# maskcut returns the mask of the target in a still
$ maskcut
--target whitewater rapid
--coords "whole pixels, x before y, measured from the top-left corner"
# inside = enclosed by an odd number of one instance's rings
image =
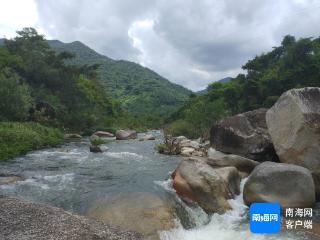
[[[186,203],[183,207],[188,208],[189,217],[195,221],[195,227],[190,229],[185,229],[178,219],[176,222],[177,228],[167,231],[163,231],[159,233],[161,240],[285,240],[304,239],[300,237],[298,238],[292,235],[268,235],[252,234],[249,229],[247,213],[248,213],[248,208],[244,203],[242,194],[245,180],[242,180],[241,185],[241,194],[234,199],[229,200],[230,205],[232,206],[232,210],[228,211],[224,215],[215,214],[210,217],[198,207],[191,208]],[[169,189],[168,184],[165,188]],[[209,221],[206,223],[206,218]]]

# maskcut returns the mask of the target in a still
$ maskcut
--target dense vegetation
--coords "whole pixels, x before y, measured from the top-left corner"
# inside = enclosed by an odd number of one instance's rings
[[[11,40],[5,40],[0,50],[0,159],[5,159],[22,154],[30,150],[59,143],[62,139],[62,134],[56,128],[68,131],[81,131],[95,127],[111,125],[118,113],[97,78],[95,65],[77,66],[66,65],[65,60],[72,58],[71,54],[64,52],[58,54],[52,50],[47,41],[32,28],[26,28],[18,32],[17,37]]]
[[[208,137],[209,128],[218,120],[228,115],[232,115],[262,107],[268,108],[272,106],[282,93],[289,89],[310,86],[320,87],[320,38],[304,38],[297,40],[291,36],[285,36],[280,46],[275,47],[270,52],[257,56],[253,59],[248,61],[242,68],[248,72],[245,74],[240,74],[234,79],[226,83],[219,82],[211,84],[208,88],[208,93],[201,96],[192,95],[182,108],[181,108],[168,119],[168,122],[173,122],[167,129],[172,135],[186,135],[193,138],[201,136]]]
[[[96,64],[100,65],[98,69],[98,75],[107,92],[113,99],[117,100],[117,105],[128,112],[132,113],[133,117],[132,121],[140,121],[148,125],[154,123],[154,127],[159,126],[161,120],[173,113],[177,108],[182,106],[184,102],[192,92],[180,86],[170,82],[151,70],[135,63],[121,60],[116,61],[97,53],[80,42],[65,43],[55,40],[48,43],[58,52],[68,51],[72,53],[76,56],[68,61],[69,64],[74,65]]]
[[[59,130],[51,128],[45,127],[39,124],[30,122],[31,123],[20,123],[4,122],[0,122],[0,161],[12,158],[19,155],[24,154],[31,150],[38,149],[44,147],[56,145],[62,142],[62,134]]]
[[[48,41],[33,28],[25,28],[13,39],[9,40],[1,39],[0,44],[0,144],[1,149],[0,159],[4,159],[18,155],[30,150],[57,143],[61,140],[61,136],[57,133],[55,128],[68,132],[78,132],[86,134],[90,134],[96,130],[108,130],[114,132],[116,128],[132,128],[143,130],[147,128],[159,127],[164,118],[186,99],[190,91],[171,83],[150,70],[133,63],[122,61],[115,61],[99,54],[79,42],[65,44],[58,41]]]
[[[31,28],[27,28],[22,31],[18,31],[18,36],[11,40],[6,40],[4,47],[0,47],[0,121],[35,121],[47,125],[73,130],[81,130],[107,122],[114,115],[112,103],[106,94],[96,77],[95,70],[97,66],[68,66],[63,62],[72,57],[69,53],[63,52],[56,54],[51,48],[44,38]]]

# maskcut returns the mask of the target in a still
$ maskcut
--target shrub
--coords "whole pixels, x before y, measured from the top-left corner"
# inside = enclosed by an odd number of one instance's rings
[[[184,120],[178,120],[174,122],[166,129],[167,134],[169,134],[173,136],[185,136],[192,139],[196,138],[200,135],[199,134],[193,125],[188,122]]]
[[[102,139],[98,137],[96,138],[91,138],[90,141],[92,145],[97,146],[102,145],[100,144],[105,144],[106,142]]]
[[[63,139],[62,133],[57,129],[45,127],[37,123],[27,122],[29,123],[11,122],[0,122],[0,161],[9,159],[26,153],[29,151],[56,145],[62,143]]]
[[[163,154],[163,153],[167,152],[167,148],[166,144],[159,144],[155,146],[155,150],[159,153]]]

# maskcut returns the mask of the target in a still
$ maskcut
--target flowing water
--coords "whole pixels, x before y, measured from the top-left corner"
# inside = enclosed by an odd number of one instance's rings
[[[102,153],[89,153],[89,144],[87,140],[75,143],[68,143],[58,147],[33,152],[0,165],[0,175],[18,175],[24,179],[18,182],[0,186],[0,195],[13,196],[32,201],[46,203],[56,206],[81,214],[85,214],[95,200],[111,197],[124,193],[148,192],[156,195],[162,199],[173,202],[177,218],[176,227],[170,230],[159,232],[161,240],[216,240],[279,239],[304,239],[303,237],[262,235],[251,235],[248,229],[247,208],[243,203],[241,195],[230,201],[234,209],[223,215],[214,215],[210,217],[202,211],[200,207],[188,205],[179,199],[171,187],[170,174],[176,167],[181,159],[180,157],[161,155],[155,152],[154,146],[162,141],[160,132],[153,132],[157,137],[156,141],[141,141],[136,140],[126,141],[112,141],[107,144],[109,151]]]

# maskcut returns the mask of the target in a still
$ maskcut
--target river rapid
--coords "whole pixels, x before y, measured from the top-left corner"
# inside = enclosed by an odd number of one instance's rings
[[[89,141],[85,139],[80,142],[67,143],[58,147],[33,152],[0,165],[0,175],[18,175],[24,179],[15,183],[0,185],[0,195],[13,196],[30,201],[46,203],[80,214],[85,214],[95,201],[99,199],[108,198],[121,194],[145,192],[150,193],[174,205],[175,213],[175,227],[169,230],[159,232],[159,237],[163,240],[243,240],[250,239],[254,240],[283,239],[308,239],[301,235],[297,236],[289,235],[252,235],[248,229],[248,209],[243,203],[241,194],[235,200],[229,200],[234,209],[222,215],[215,214],[209,217],[198,207],[186,204],[177,197],[171,186],[170,175],[182,158],[177,156],[169,156],[158,154],[154,149],[155,145],[162,141],[161,133],[157,131],[150,132],[158,137],[155,141],[140,141],[136,140],[124,141],[110,141],[106,146],[110,149],[103,153],[89,153]]]

